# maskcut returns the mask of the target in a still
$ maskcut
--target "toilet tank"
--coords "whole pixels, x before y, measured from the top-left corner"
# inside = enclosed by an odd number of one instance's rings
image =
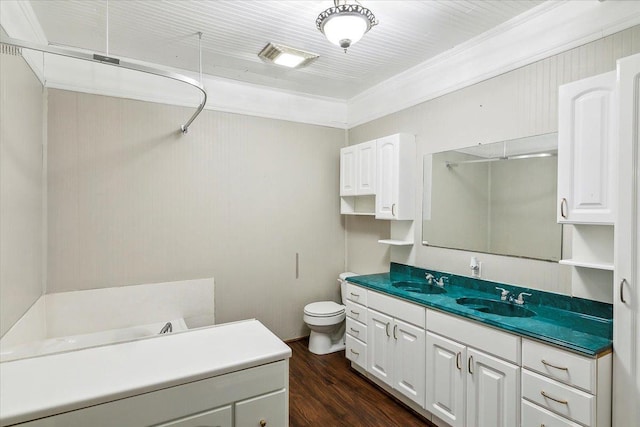
[[[339,275],[338,282],[340,283],[341,291],[341,301],[344,305],[347,299],[346,294],[346,279],[349,277],[358,276],[358,274],[357,273],[349,272],[344,272]]]

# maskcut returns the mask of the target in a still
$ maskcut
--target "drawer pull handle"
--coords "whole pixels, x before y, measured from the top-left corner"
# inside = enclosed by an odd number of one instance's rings
[[[620,295],[620,301],[625,304],[626,304],[626,301],[624,297],[624,286],[627,281],[625,278],[623,278],[620,283],[620,290],[619,288]]]
[[[468,361],[468,372],[473,375],[473,369],[472,371],[473,361],[473,356],[469,356]]]
[[[355,329],[351,327],[350,326],[350,331],[354,333],[359,334],[360,331]]]
[[[360,295],[352,292],[349,294],[354,297],[359,298]]]
[[[567,205],[567,200],[566,198],[562,198],[560,205],[560,214],[562,218],[566,219],[568,218],[567,214],[565,210],[568,206]]]
[[[391,212],[393,217],[395,217],[396,216],[395,211],[396,204],[394,204],[396,203],[392,204]]]
[[[559,370],[568,371],[569,369],[570,368],[557,366],[548,362],[543,359],[540,361],[546,366],[554,368]]]
[[[540,392],[542,396],[548,399],[550,399],[556,402],[561,404],[568,405],[568,401],[567,400],[559,399],[553,397],[545,393],[545,391],[542,391]]]
[[[360,313],[356,311],[352,310],[350,310],[351,313],[356,316],[359,316]]]
[[[461,352],[458,352],[456,355],[456,366],[458,370],[461,370]]]
[[[390,323],[386,323],[385,328],[386,333],[387,337],[390,337],[391,336],[389,330]]]
[[[350,349],[351,353],[356,354],[354,355],[359,355],[360,353],[352,349]]]
[[[397,330],[398,326],[396,325],[394,325],[393,334],[394,339],[398,340],[397,339]]]

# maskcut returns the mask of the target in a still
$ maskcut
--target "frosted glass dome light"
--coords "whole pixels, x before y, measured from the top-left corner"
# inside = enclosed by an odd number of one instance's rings
[[[346,50],[361,39],[365,33],[369,31],[372,27],[378,24],[372,12],[358,4],[338,4],[340,0],[334,0],[334,7],[329,8],[320,14],[316,21],[316,25],[319,31],[321,31],[330,42]]]

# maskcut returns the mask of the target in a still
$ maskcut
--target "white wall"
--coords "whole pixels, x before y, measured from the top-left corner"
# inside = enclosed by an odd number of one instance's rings
[[[22,57],[0,53],[0,335],[4,335],[11,326],[37,299],[42,293],[43,286],[42,273],[42,236],[42,199],[43,99],[42,86]]]
[[[417,152],[416,212],[422,212],[422,183],[424,154],[460,148],[482,143],[493,142],[557,131],[557,97],[558,85],[615,69],[616,59],[640,52],[640,25],[626,30],[532,64],[353,128],[349,132],[349,143],[353,144],[400,132],[416,134]],[[483,277],[566,294],[571,292],[570,269],[554,263],[491,255],[477,254],[483,264]],[[352,218],[347,231],[348,269],[356,271],[382,271],[389,260],[408,263],[405,251],[391,252],[388,258],[383,256],[389,250],[376,242],[380,227],[371,227],[367,237],[363,219]],[[428,247],[416,245],[411,256],[415,258],[417,266],[441,270],[470,276],[469,266],[470,252]],[[415,241],[420,243],[422,232],[421,223],[417,220]],[[378,265],[360,263],[362,259],[380,260]],[[357,239],[352,239],[352,226],[357,230]]]
[[[192,125],[187,136],[176,132],[183,120],[191,115],[194,109],[51,89],[48,98],[48,258],[47,293],[208,277],[215,277],[217,323],[256,317],[284,340],[308,334],[302,319],[303,305],[314,300],[339,298],[337,276],[344,268],[344,229],[338,209],[339,150],[345,143],[345,130],[227,113],[204,111]],[[300,260],[298,280],[295,276],[296,252]]]

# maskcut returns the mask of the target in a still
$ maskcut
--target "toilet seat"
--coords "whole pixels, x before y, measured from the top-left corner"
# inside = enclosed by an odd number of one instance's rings
[[[308,316],[315,317],[331,317],[345,313],[345,306],[336,303],[332,301],[321,301],[308,304],[304,307],[304,314]]]

